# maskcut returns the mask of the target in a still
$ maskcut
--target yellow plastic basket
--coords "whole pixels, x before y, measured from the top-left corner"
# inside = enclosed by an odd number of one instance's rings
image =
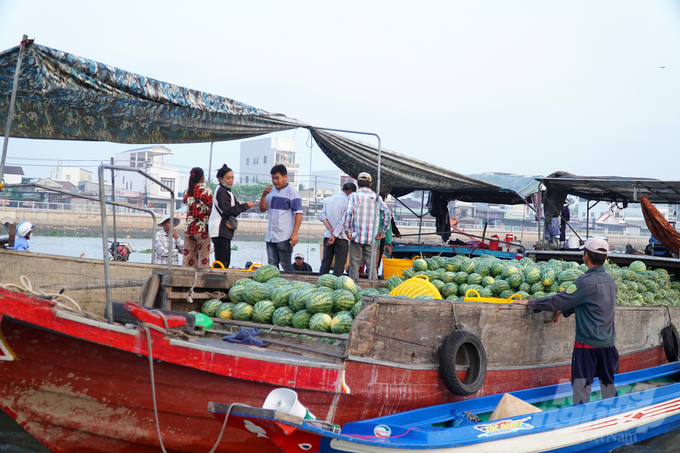
[[[383,262],[383,278],[386,280],[394,276],[403,277],[403,271],[413,266],[413,260],[407,259],[403,259],[385,258],[383,254],[382,264]]]
[[[497,298],[491,298],[481,297],[477,290],[473,289],[468,289],[465,295],[464,302],[472,302],[495,303],[499,304],[502,303],[511,303],[512,300],[520,300],[522,299],[521,295],[516,293],[511,296],[507,299]],[[469,296],[472,294],[476,295],[473,297]]]
[[[391,291],[390,295],[394,296],[401,295],[405,295],[411,298],[423,295],[427,295],[432,297],[435,299],[442,299],[441,295],[436,287],[430,282],[428,277],[424,275],[417,275],[412,278],[405,281]]]

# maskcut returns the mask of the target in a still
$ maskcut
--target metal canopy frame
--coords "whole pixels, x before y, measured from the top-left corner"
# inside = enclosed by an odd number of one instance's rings
[[[625,204],[630,203],[639,203],[643,195],[653,203],[680,204],[680,181],[666,181],[653,179],[639,178],[597,177],[583,177],[571,175],[572,176],[538,178],[548,189],[552,188],[564,191],[570,194],[589,200],[606,201]]]

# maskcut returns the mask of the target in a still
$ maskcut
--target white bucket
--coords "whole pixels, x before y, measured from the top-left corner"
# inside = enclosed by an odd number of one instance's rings
[[[572,237],[568,237],[568,248],[571,249],[576,249],[580,246],[578,237],[574,236],[570,236]]]
[[[281,389],[276,389],[270,392],[263,405],[263,409],[268,409],[275,410],[301,418],[305,418],[307,414],[307,409],[298,401],[297,394],[295,391],[289,389],[279,388]]]

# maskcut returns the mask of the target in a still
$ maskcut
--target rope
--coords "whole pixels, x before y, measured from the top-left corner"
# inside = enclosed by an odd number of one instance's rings
[[[189,295],[187,298],[187,302],[191,304],[193,303],[194,289],[197,282],[197,274],[198,276],[197,270],[194,270],[194,280],[192,286],[189,291]]]
[[[12,291],[18,291],[23,293],[53,300],[57,305],[63,308],[71,309],[71,307],[57,301],[56,299],[60,298],[72,304],[78,311],[82,311],[81,307],[70,297],[59,293],[47,294],[41,291],[33,289],[30,281],[26,276],[22,275],[20,277],[20,284],[8,283],[4,284],[0,283],[1,288]]]
[[[454,330],[459,329],[461,329],[462,331],[462,327],[458,322],[457,317],[455,309],[455,305],[454,301],[449,301],[452,307],[453,314],[454,318],[455,325],[454,326]]]
[[[167,319],[164,314],[156,310],[151,310],[160,314],[166,326],[166,329],[147,323],[140,323],[140,327],[144,330],[147,340],[148,354],[153,405],[156,428],[161,449],[163,453],[167,453],[163,442],[158,415],[158,411],[156,395],[154,370],[153,365],[152,344],[149,329],[152,329],[167,334],[170,332],[167,328]],[[246,405],[238,403],[232,403],[229,407],[225,415],[225,419],[222,425],[218,438],[209,453],[214,453],[219,445],[223,436],[224,431],[227,424],[228,418],[231,411],[234,406],[250,407]]]

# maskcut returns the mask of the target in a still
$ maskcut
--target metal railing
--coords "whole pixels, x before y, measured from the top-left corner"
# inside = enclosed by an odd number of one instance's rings
[[[37,211],[51,211],[66,212],[84,214],[99,214],[101,210],[100,204],[61,203],[46,201],[35,201],[8,197],[8,200],[0,199],[0,206],[24,210]],[[107,212],[112,212],[113,208],[117,214],[126,214],[137,215],[136,211],[140,209],[139,207],[119,202],[114,206],[107,203]],[[62,193],[75,197],[100,202],[98,197],[63,191],[59,192],[55,189],[51,189],[36,183],[27,183],[34,184],[40,189]],[[158,215],[164,215],[168,213],[168,209],[150,208],[143,208]],[[7,184],[5,188],[20,187],[26,187],[23,185],[15,185]]]

